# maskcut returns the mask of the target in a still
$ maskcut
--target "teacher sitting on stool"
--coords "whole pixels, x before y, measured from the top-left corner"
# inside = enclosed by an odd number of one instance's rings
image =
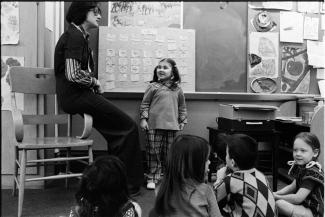
[[[128,187],[131,195],[138,194],[143,181],[143,177],[142,156],[140,147],[138,129],[136,123],[125,113],[108,100],[102,96],[102,90],[100,82],[94,76],[94,64],[92,52],[88,42],[89,35],[88,31],[93,28],[98,28],[98,23],[101,18],[101,12],[98,2],[72,2],[65,19],[70,23],[67,30],[62,34],[55,48],[54,62],[54,66],[57,83],[57,93],[60,106],[65,112],[73,114],[80,114],[87,113],[93,117],[93,125],[104,137],[107,141],[108,153],[115,155],[121,159],[126,166],[128,181]]]

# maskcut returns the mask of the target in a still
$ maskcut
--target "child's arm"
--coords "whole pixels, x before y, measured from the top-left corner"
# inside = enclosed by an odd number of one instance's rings
[[[273,193],[276,195],[282,195],[291,193],[295,191],[296,189],[296,180],[294,180],[291,184],[286,186],[280,190]]]
[[[180,89],[178,99],[178,118],[179,126],[180,130],[183,130],[184,127],[187,122],[187,111],[186,106],[184,93],[183,93],[182,89]]]
[[[146,130],[148,130],[149,129],[147,121],[149,117],[149,110],[152,98],[154,94],[154,93],[152,85],[149,85],[145,91],[140,107],[140,125],[141,129]]]
[[[307,197],[311,191],[310,189],[303,188],[299,188],[299,189],[296,194],[279,195],[275,196],[276,201],[277,200],[282,199],[290,203],[295,204],[301,204]]]
[[[226,175],[227,167],[225,166],[221,168],[217,171],[216,178],[217,176],[217,178],[214,184],[215,189],[216,188],[220,182],[224,179],[225,176],[226,178],[227,173]]]
[[[278,200],[278,199],[282,199],[290,203],[295,204],[301,204],[307,197],[310,193],[314,187],[315,185],[314,181],[310,180],[305,180],[302,184],[301,186],[295,194],[276,195],[275,194],[275,199]]]

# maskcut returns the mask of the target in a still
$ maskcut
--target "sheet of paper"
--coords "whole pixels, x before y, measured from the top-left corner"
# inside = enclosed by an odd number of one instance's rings
[[[314,66],[316,68],[325,68],[325,60],[324,62],[325,56],[325,42],[313,41],[307,40],[307,52],[309,64],[310,65]]]
[[[249,5],[250,8],[258,8],[273,9],[292,10],[293,6],[293,2],[289,1],[276,1],[260,2],[256,1],[254,2],[250,2]]]
[[[285,12],[281,11],[280,14],[280,41],[283,42],[288,42],[303,43],[303,14],[295,12]]]
[[[317,68],[317,70],[316,79],[320,79],[324,80],[325,78],[325,69],[323,68]]]
[[[298,1],[297,4],[298,12],[314,13],[318,13],[319,11],[319,2],[313,1],[315,2],[311,1]]]
[[[106,82],[105,83],[105,87],[104,85],[105,90],[110,90],[115,88],[115,82],[113,81],[108,81]]]
[[[11,89],[9,77],[9,71],[12,66],[24,66],[24,57],[16,56],[1,56],[1,110],[10,110],[12,109],[11,102]],[[24,95],[19,93],[16,93],[17,105],[18,109],[24,110]]]
[[[17,2],[1,2],[1,44],[18,44],[19,38],[19,3]]]
[[[321,2],[320,11],[321,13],[325,13],[325,2],[323,2],[325,1]]]
[[[325,30],[325,15],[323,15],[325,14],[321,15],[321,30]]]
[[[314,16],[307,14],[306,13],[304,20],[304,39],[317,40],[318,40],[319,32],[318,33],[319,25],[319,18],[318,16]]]

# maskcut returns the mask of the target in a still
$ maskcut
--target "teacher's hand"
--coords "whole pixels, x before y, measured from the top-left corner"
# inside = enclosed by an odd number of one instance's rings
[[[102,94],[103,92],[103,90],[99,81],[100,80],[96,80],[96,83],[94,87],[96,93]]]

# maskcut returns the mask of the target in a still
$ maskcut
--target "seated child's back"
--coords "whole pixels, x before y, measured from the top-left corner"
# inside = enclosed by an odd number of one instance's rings
[[[247,135],[241,134],[234,134],[227,137],[226,164],[228,165],[217,172],[217,180],[214,186],[220,210],[224,216],[263,216],[261,217],[268,216],[272,217],[276,216],[275,201],[267,180],[264,174],[255,168],[255,163],[258,151],[258,146],[256,141]],[[233,171],[227,175],[227,171]]]

